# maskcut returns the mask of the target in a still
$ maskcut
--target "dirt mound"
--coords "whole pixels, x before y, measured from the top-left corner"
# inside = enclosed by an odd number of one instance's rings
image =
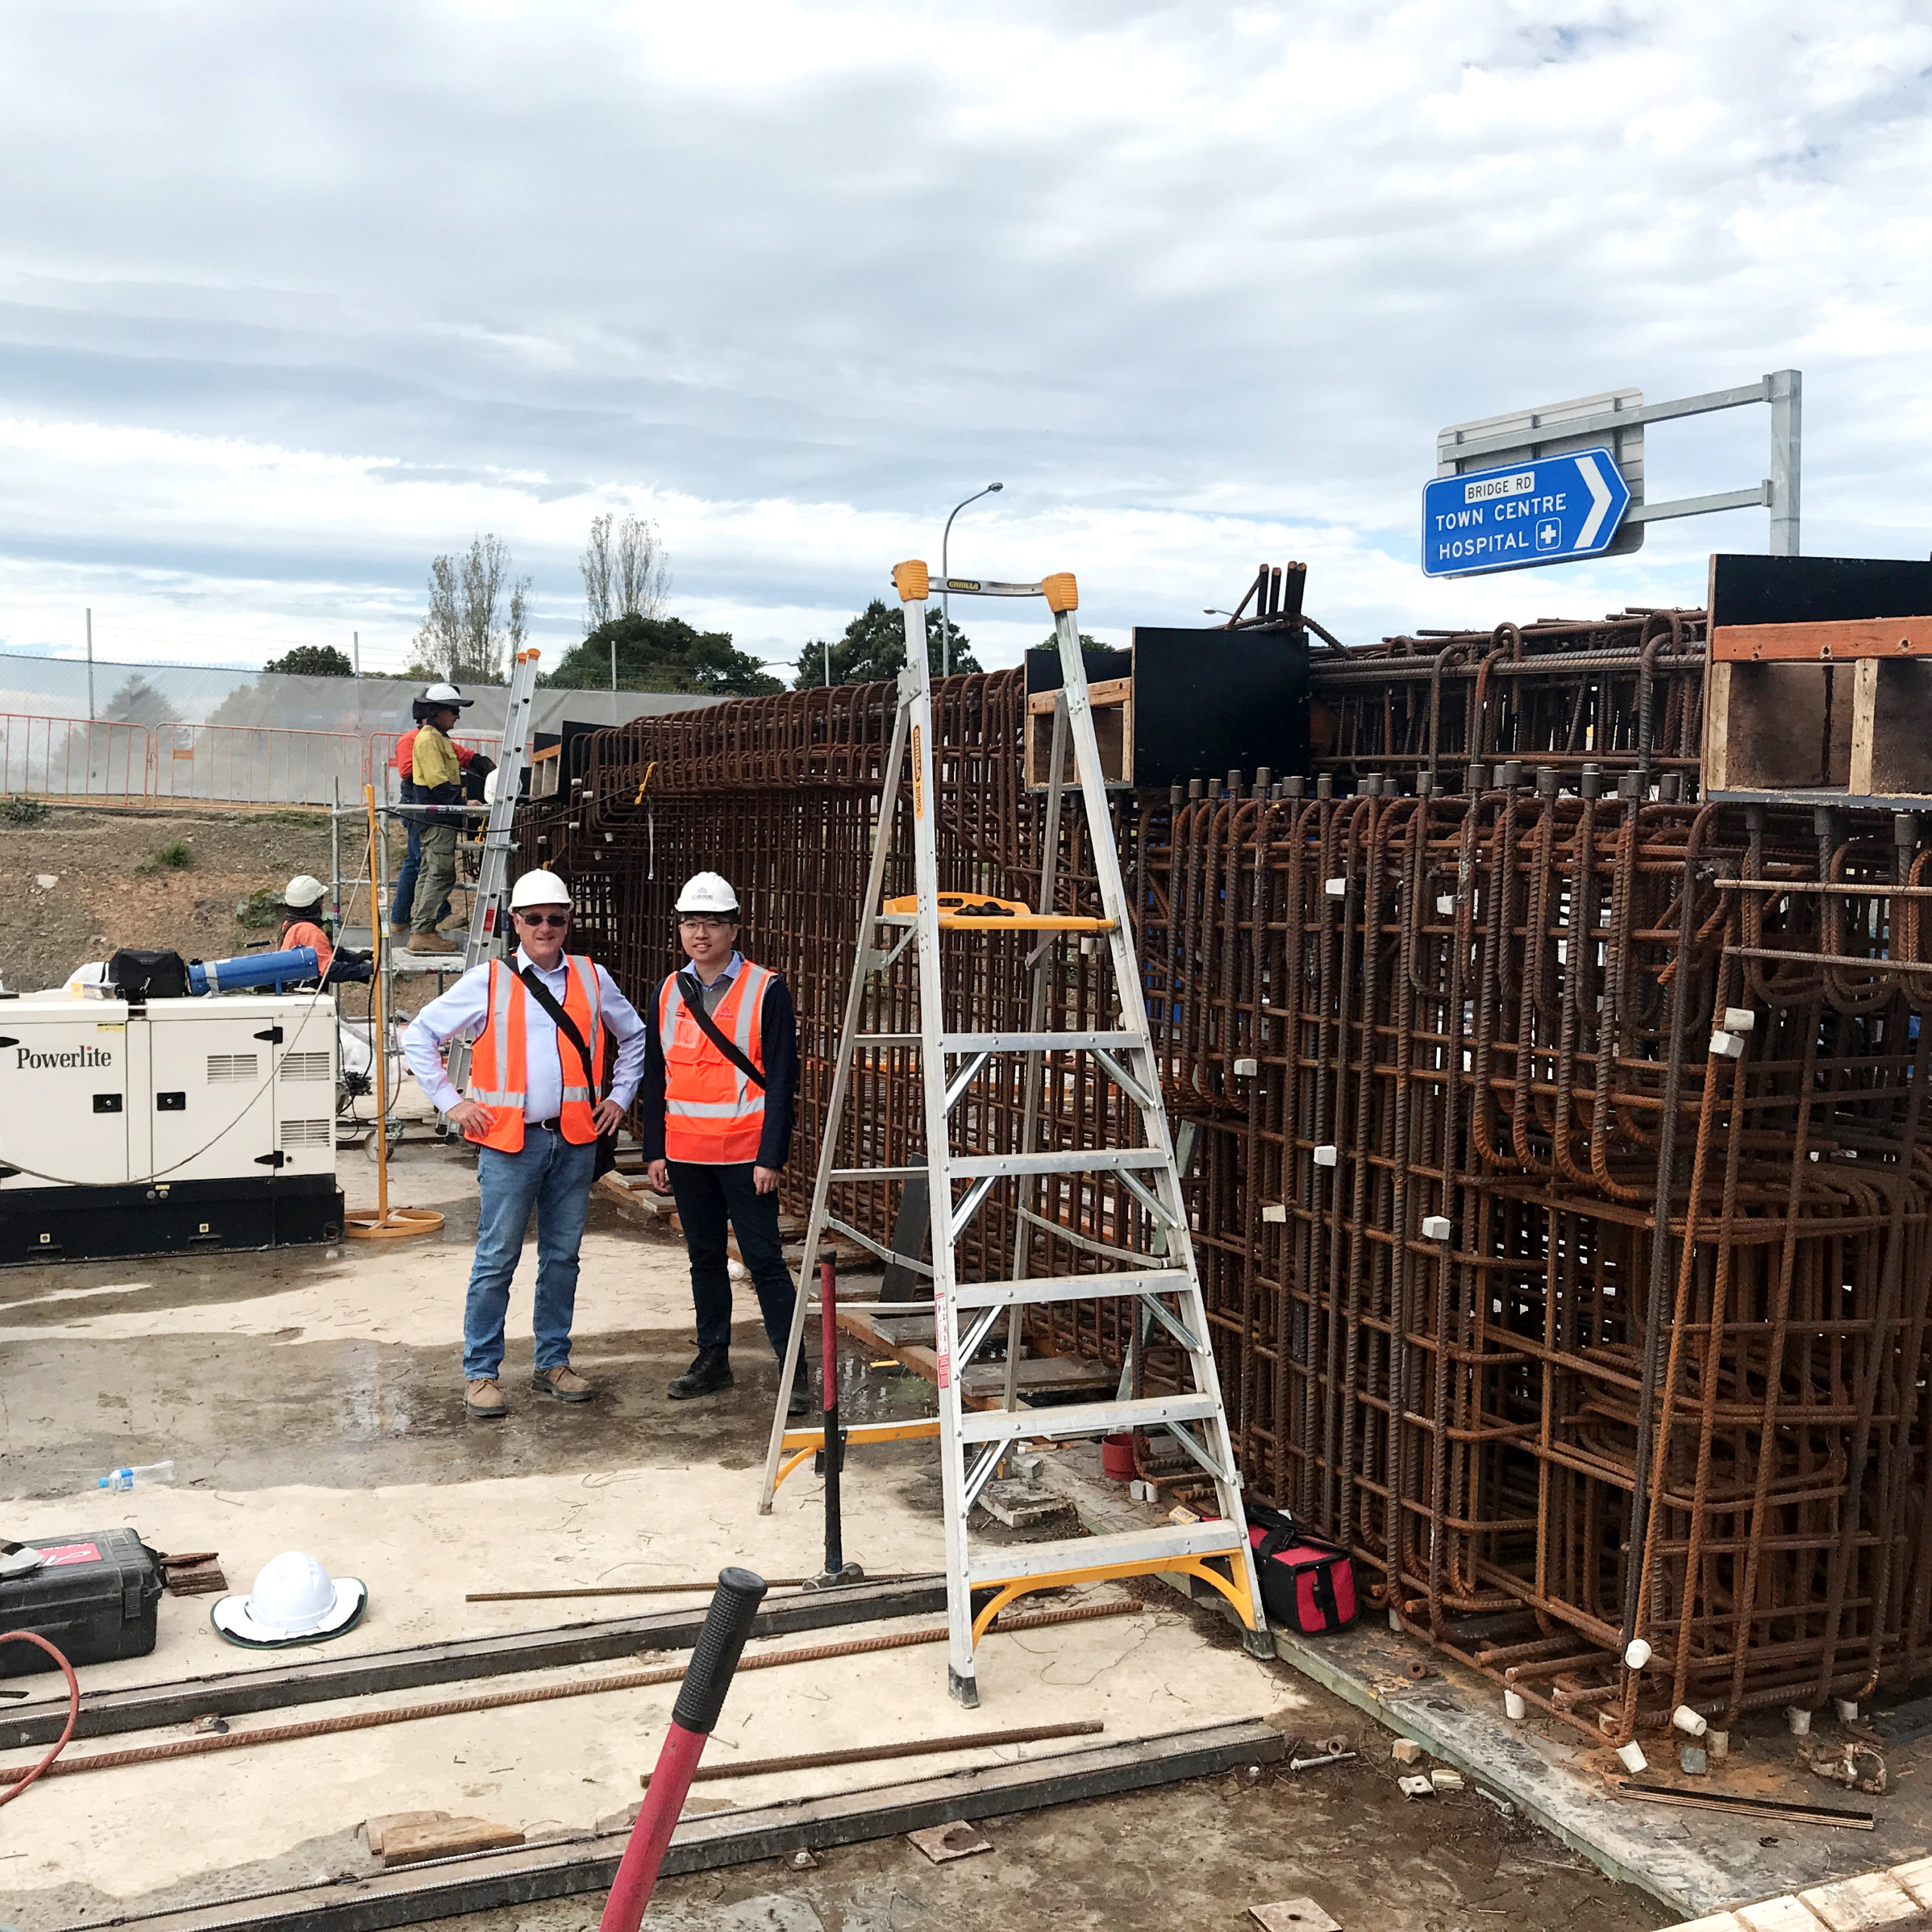
[[[30,992],[62,984],[77,966],[125,946],[173,949],[192,959],[229,957],[274,936],[274,928],[244,928],[236,919],[237,902],[266,887],[279,890],[292,875],[306,872],[327,881],[331,872],[328,820],[311,814],[153,814],[56,808],[44,823],[30,826],[0,823],[0,980],[10,991]]]

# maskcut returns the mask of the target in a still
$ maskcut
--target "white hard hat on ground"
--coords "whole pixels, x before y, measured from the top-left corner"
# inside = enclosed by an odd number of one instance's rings
[[[290,879],[285,891],[284,903],[291,909],[308,909],[318,906],[326,894],[323,883],[312,875],[300,875]]]
[[[561,878],[549,870],[540,869],[525,872],[515,882],[509,903],[512,911],[539,906],[561,906],[568,907],[572,903],[568,887]]]
[[[446,681],[439,681],[427,686],[422,694],[421,702],[427,705],[462,709],[469,707],[475,701],[462,694],[459,687]]]
[[[676,901],[675,909],[680,913],[737,913],[740,903],[733,888],[724,878],[713,872],[701,872],[687,881]]]
[[[367,1588],[359,1579],[333,1579],[314,1557],[292,1549],[275,1557],[258,1572],[249,1595],[232,1595],[218,1598],[210,1612],[216,1629],[226,1638],[243,1646],[266,1647],[318,1641],[343,1633],[355,1625],[367,1602]]]

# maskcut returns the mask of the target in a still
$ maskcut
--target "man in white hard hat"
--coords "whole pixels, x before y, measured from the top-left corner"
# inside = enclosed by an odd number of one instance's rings
[[[463,709],[474,703],[451,683],[430,684],[411,707],[417,726],[413,748],[411,783],[405,791],[405,801],[426,807],[457,808],[464,802],[460,761],[449,737]],[[438,930],[455,881],[458,818],[454,812],[438,811],[423,818],[418,833],[421,863],[411,905],[412,928],[407,949],[413,953],[450,954],[460,950],[455,942]]]
[[[395,877],[389,917],[391,939],[406,943],[412,928],[415,884],[421,867],[420,821],[417,815],[404,814],[406,836],[405,856]],[[401,801],[407,804],[414,798],[414,746],[421,724],[414,723],[396,740],[393,761]],[[479,755],[471,746],[451,742],[463,778],[466,796],[478,789],[471,776]],[[481,766],[485,773],[494,769],[491,761],[484,758]],[[437,908],[438,922],[447,915],[447,908]]]
[[[318,980],[327,977],[333,957],[333,943],[321,921],[326,888],[312,875],[300,875],[290,880],[285,891],[278,946],[283,949],[306,946],[313,948],[317,954]]]
[[[647,1051],[644,1023],[602,967],[564,951],[571,911],[568,888],[555,873],[536,869],[518,878],[510,895],[511,914],[519,943],[513,960],[475,966],[420,1012],[404,1033],[403,1051],[420,1089],[478,1150],[479,1222],[464,1318],[465,1409],[473,1419],[494,1421],[508,1413],[499,1384],[509,1287],[533,1209],[536,1215],[537,1260],[534,1304],[534,1389],[565,1403],[588,1401],[595,1390],[569,1364],[580,1250],[600,1136],[614,1131],[635,1094]],[[475,1033],[466,1094],[459,1095],[448,1078],[439,1048],[459,1033]],[[617,1044],[608,1094],[598,1097],[607,1035]]]
[[[639,1100],[639,1130],[653,1186],[675,1195],[691,1262],[698,1352],[690,1367],[668,1386],[672,1399],[685,1400],[731,1388],[731,1294],[726,1244],[734,1231],[758,1299],[768,1338],[781,1362],[789,1340],[796,1291],[783,1256],[776,1193],[792,1131],[797,1080],[796,1023],[789,991],[777,975],[745,959],[738,950],[739,903],[733,888],[717,873],[700,872],[686,882],[676,901],[678,937],[691,969],[669,974],[655,991]],[[789,1399],[795,1415],[808,1407],[802,1362]]]

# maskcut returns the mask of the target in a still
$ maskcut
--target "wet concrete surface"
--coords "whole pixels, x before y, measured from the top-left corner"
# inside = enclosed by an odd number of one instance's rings
[[[774,1860],[662,1881],[652,1898],[647,1925],[717,1932],[1254,1932],[1248,1906],[1308,1896],[1349,1932],[1642,1932],[1664,1921],[1660,1909],[1472,1792],[1411,1801],[1397,1790],[1394,1768],[1377,1760],[1383,1734],[1358,1718],[1340,1728],[1363,1753],[1355,1762],[1299,1774],[1269,1767],[1257,1783],[1238,1774],[1037,1812],[978,1820],[994,1850],[936,1867],[900,1837],[825,1850],[808,1872]],[[227,1875],[236,1891],[268,1890],[378,1869],[357,1832],[309,1841],[283,1859]],[[603,1895],[588,1894],[438,1921],[472,1932],[595,1932]],[[131,1909],[82,1884],[37,1895],[20,1932],[106,1920]],[[131,1907],[148,1912],[200,1901],[206,1886],[170,1887]]]
[[[457,1327],[474,1217],[465,1161],[435,1149],[414,1151],[398,1195],[443,1205],[449,1223],[407,1260],[312,1252],[0,1271],[0,1319],[8,1366],[0,1388],[5,1493],[21,1499],[70,1497],[84,1513],[96,1473],[150,1452],[177,1455],[185,1489],[255,1496],[296,1483],[343,1492],[444,1487],[529,1478],[535,1484],[620,1467],[635,1472],[638,1521],[674,1515],[679,1470],[749,1472],[761,1458],[776,1394],[776,1367],[755,1318],[734,1331],[737,1388],[720,1398],[672,1404],[664,1386],[689,1359],[688,1299],[676,1281],[676,1244],[596,1211],[605,1317],[580,1333],[574,1359],[600,1390],[592,1404],[566,1407],[528,1389],[528,1251],[513,1304],[503,1381],[513,1413],[503,1424],[473,1424],[462,1414]],[[1567,1932],[1637,1932],[1667,1915],[1472,1792],[1414,1803],[1396,1792],[1386,1734],[1282,1666],[1254,1668],[1257,1709],[1267,1687],[1293,1687],[1294,1727],[1310,1737],[1348,1734],[1361,1758],[1322,1772],[1211,1780],[988,1823],[995,1853],[936,1869],[899,1840],[828,1852],[819,1871],[797,1875],[768,1863],[666,1883],[650,1922],[734,1927],[918,1929],[961,1918],[1011,1927],[1243,1927],[1247,1905],[1306,1893],[1347,1927],[1426,1932],[1562,1924]],[[124,1882],[104,1890],[77,1870],[53,1887],[8,1895],[8,1846],[0,1843],[0,1917],[26,1932],[369,1868],[349,1814],[316,1819],[332,1835],[144,1897]],[[867,1475],[897,1509],[936,1519],[940,1489],[930,1445],[915,1442],[866,1451]],[[840,1377],[848,1414],[930,1414],[931,1392],[896,1368],[881,1372],[848,1349]],[[589,1897],[472,1915],[465,1932],[552,1932],[595,1925],[601,1900]],[[349,1329],[377,1327],[405,1297],[383,1284],[435,1283],[435,1297],[404,1309],[408,1339],[316,1333],[313,1308],[343,1305]],[[1194,1663],[1166,1675],[1179,1694],[1232,1638],[1214,1617],[1193,1617]],[[569,1555],[567,1531],[524,1552],[525,1574],[555,1561],[567,1581],[598,1571]],[[510,1714],[473,1721],[508,1758],[534,1748],[528,1724]],[[374,1789],[401,1789],[414,1748],[400,1730],[372,1773]],[[652,1285],[647,1320],[616,1319],[633,1275]],[[142,1773],[105,1773],[100,1801],[143,1790]],[[234,1770],[237,1792],[276,1775],[267,1753]],[[555,1620],[545,1606],[517,1606],[526,1626]],[[292,1326],[273,1325],[284,1303],[310,1309]],[[942,1730],[952,1716],[943,1698],[923,1715]],[[36,1800],[29,1792],[7,1823],[24,1823]],[[867,1783],[891,1783],[891,1766],[868,1768]],[[411,1640],[451,1633],[410,1626]]]

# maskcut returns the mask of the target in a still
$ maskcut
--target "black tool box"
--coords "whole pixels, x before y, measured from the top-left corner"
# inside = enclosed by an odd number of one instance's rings
[[[30,1544],[46,1558],[41,1567],[20,1577],[0,1580],[0,1631],[30,1631],[46,1638],[76,1666],[151,1654],[156,1642],[157,1605],[164,1589],[158,1557],[130,1527],[32,1538]],[[57,1669],[46,1652],[32,1644],[0,1644],[0,1676],[23,1675]]]

